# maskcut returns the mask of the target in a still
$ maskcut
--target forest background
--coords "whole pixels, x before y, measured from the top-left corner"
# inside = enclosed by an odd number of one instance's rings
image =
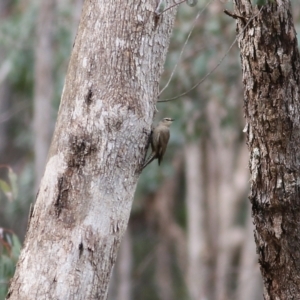
[[[239,53],[236,44],[228,51],[235,39],[235,21],[223,13],[224,9],[232,10],[232,2],[213,0],[200,0],[194,8],[182,3],[179,8],[163,76],[161,82],[161,90],[168,82],[174,67],[178,63],[174,76],[159,99],[165,99],[179,95],[188,90],[219,65],[198,87],[176,100],[158,104],[155,122],[166,116],[174,118],[169,146],[161,168],[154,162],[145,169],[139,180],[128,228],[120,249],[110,286],[109,300],[143,299],[148,300],[199,299],[224,300],[262,300],[262,284],[256,255],[250,208],[247,197],[249,186],[248,156],[243,129],[245,125],[242,113],[243,95]],[[45,165],[47,153],[53,131],[69,59],[79,20],[83,0],[50,0],[43,4],[35,0],[0,0],[0,300],[4,299],[9,280],[13,274],[20,247],[25,235],[30,204],[34,201]],[[294,20],[297,32],[300,32],[300,7],[296,0],[292,0]],[[195,26],[189,40],[185,43],[193,26]]]

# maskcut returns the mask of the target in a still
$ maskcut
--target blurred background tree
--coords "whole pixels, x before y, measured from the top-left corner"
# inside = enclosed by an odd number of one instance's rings
[[[248,190],[248,156],[243,133],[244,122],[242,112],[243,97],[239,54],[236,44],[217,69],[201,84],[189,93],[176,100],[157,105],[156,121],[166,116],[174,118],[169,146],[161,167],[155,162],[146,168],[141,176],[127,232],[121,246],[110,287],[109,300],[125,300],[129,299],[162,300],[182,299],[199,300],[205,299],[216,300],[262,300],[262,284],[256,257],[250,209],[247,198]],[[43,171],[48,147],[50,142],[72,45],[76,32],[83,0],[38,1],[32,0],[1,0],[0,5],[0,263],[0,300],[4,297],[19,251],[19,240],[23,241],[26,229],[29,206],[34,200]],[[188,90],[217,65],[235,39],[235,22],[223,13],[224,9],[231,10],[231,2],[200,0],[193,9],[184,3],[180,5],[163,77],[161,81],[161,89],[167,84],[174,67],[178,62],[178,66],[170,83],[160,96],[161,100],[179,95]],[[298,33],[300,29],[300,8],[296,0],[292,0],[294,19]],[[181,56],[182,48],[193,26],[195,27]]]

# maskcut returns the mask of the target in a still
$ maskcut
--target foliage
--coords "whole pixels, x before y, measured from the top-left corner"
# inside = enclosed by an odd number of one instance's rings
[[[7,173],[7,181],[0,179],[0,189],[7,198],[9,201],[13,201],[18,195],[17,175],[15,173],[10,166],[0,166],[0,168],[7,168],[8,172]]]
[[[10,278],[13,276],[15,270],[15,266],[17,262],[20,253],[21,245],[19,238],[10,230],[0,227],[0,299],[4,299],[7,292]]]
[[[37,5],[36,1],[17,0],[8,2],[5,13],[0,12],[0,62],[0,94],[1,92],[1,84],[5,85],[4,95],[0,95],[0,127],[0,131],[4,136],[0,136],[2,144],[0,148],[0,165],[5,164],[0,170],[0,226],[5,226],[13,229],[22,238],[25,233],[24,225],[27,219],[29,204],[33,202],[35,191],[33,191],[34,174],[33,165],[34,161],[33,148],[34,134],[32,130],[34,76],[35,26],[37,19]],[[57,111],[66,71],[74,34],[71,30],[74,22],[69,0],[58,3],[53,46],[55,50],[54,64],[55,90],[55,99],[53,99],[53,110],[48,113],[53,115],[53,123]],[[11,181],[10,174],[15,174],[19,177]],[[11,172],[14,168],[16,174]]]

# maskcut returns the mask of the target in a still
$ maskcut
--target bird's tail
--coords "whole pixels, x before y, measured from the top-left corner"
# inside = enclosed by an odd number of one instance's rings
[[[142,168],[143,169],[149,164],[156,158],[155,155],[155,153],[151,153],[151,154],[145,162]]]

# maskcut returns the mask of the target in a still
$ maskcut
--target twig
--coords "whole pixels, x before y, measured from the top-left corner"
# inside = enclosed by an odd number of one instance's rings
[[[236,14],[232,13],[225,9],[223,12],[229,16],[235,19],[240,19],[244,21],[246,21],[246,18],[242,16],[240,16]]]
[[[206,78],[212,74],[219,66],[223,61],[227,55],[233,47],[236,42],[240,36],[244,33],[245,29],[247,28],[249,24],[253,19],[259,15],[263,7],[262,7],[257,14],[251,17],[248,21],[245,26],[242,30],[237,36],[229,48],[216,66],[208,73],[197,83],[191,88],[187,91],[175,97],[161,100],[156,101],[159,102],[167,102],[178,99],[179,98],[187,94],[198,86],[203,82],[204,82]]]
[[[168,7],[160,13],[157,14],[157,16],[159,16],[168,10],[184,2],[186,2],[186,0],[183,0],[179,2],[174,4],[175,5],[172,5]]]
[[[193,31],[196,25],[196,22],[200,16],[208,6],[213,0],[210,0],[200,12],[199,11],[195,19],[192,27],[181,50],[177,63],[176,63],[170,76],[168,81],[162,90],[159,92],[158,97],[162,94],[164,90],[168,87],[174,75],[180,61],[186,46]]]

